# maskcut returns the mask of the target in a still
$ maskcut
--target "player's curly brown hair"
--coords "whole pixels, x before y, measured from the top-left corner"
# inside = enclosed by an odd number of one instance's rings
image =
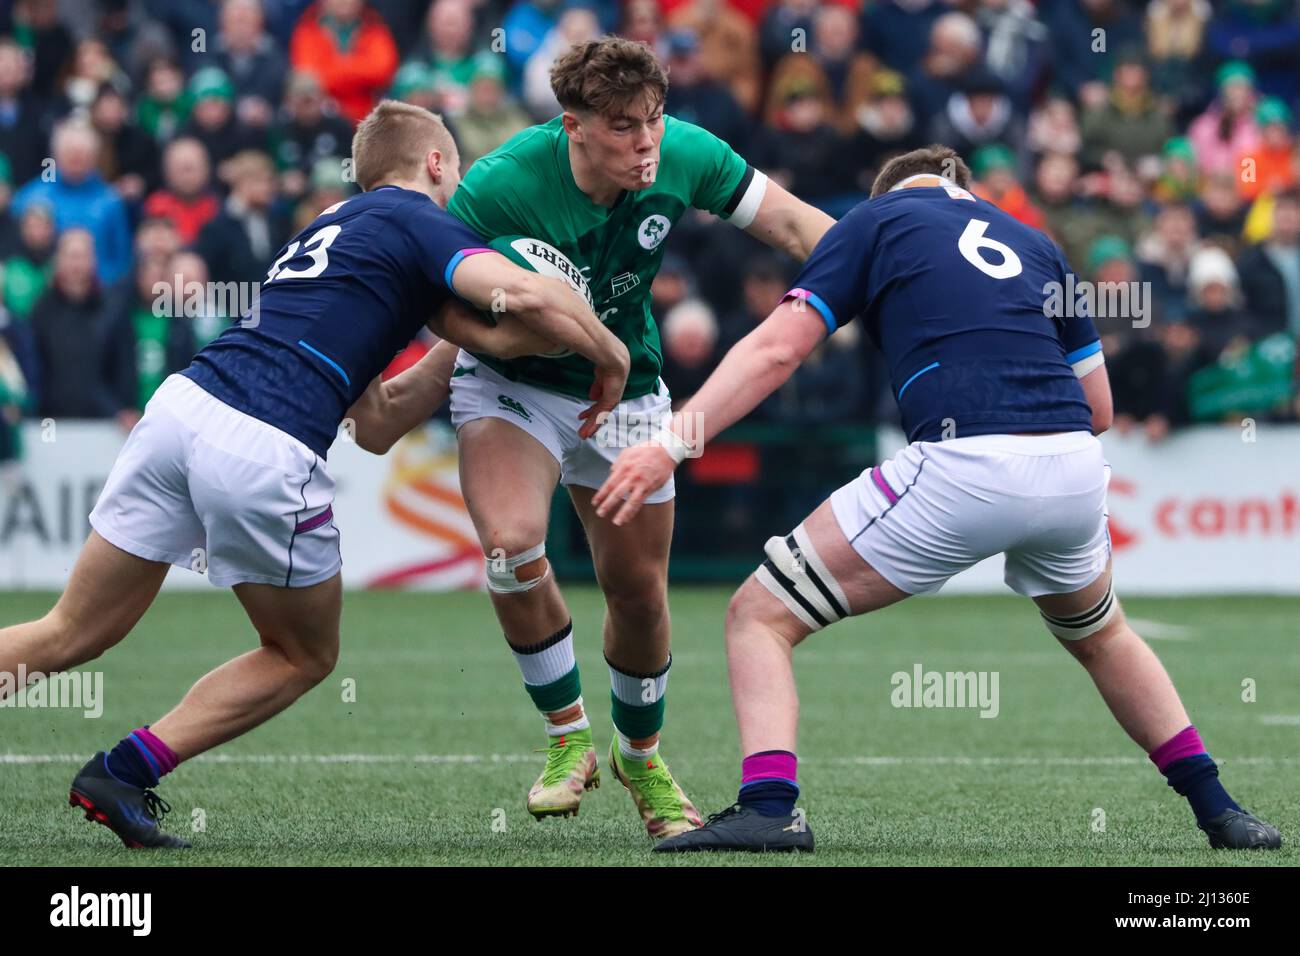
[[[555,60],[550,73],[551,87],[561,106],[567,111],[590,111],[609,117],[621,115],[633,104],[643,102],[647,97],[656,108],[664,102],[668,87],[667,73],[647,44],[612,35],[576,44]]]
[[[956,151],[948,146],[933,144],[898,156],[886,162],[874,181],[870,196],[874,198],[887,192],[894,186],[913,175],[930,174],[946,177],[962,189],[969,189],[972,178],[971,171]]]

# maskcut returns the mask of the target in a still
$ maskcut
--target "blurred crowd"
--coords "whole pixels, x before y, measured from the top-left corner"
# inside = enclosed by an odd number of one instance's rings
[[[1079,282],[1135,284],[1119,310],[1099,316],[1121,429],[1141,429],[1154,441],[1188,422],[1296,419],[1295,335],[1300,329],[1300,2],[1289,0],[846,0],[839,2],[741,0],[0,0],[0,462],[18,455],[15,424],[24,416],[114,419],[130,428],[155,388],[234,317],[230,304],[188,290],[261,280],[280,245],[324,208],[353,192],[348,160],[352,127],[381,96],[397,97],[443,113],[461,145],[462,169],[521,129],[559,112],[548,83],[549,64],[567,45],[611,31],[652,44],[669,68],[668,113],[713,131],[793,193],[838,217],[866,196],[877,169],[892,155],[929,142],[949,143],[972,165],[979,194],[1060,242]],[[673,230],[653,294],[666,354],[664,378],[679,400],[693,392],[724,353],[779,301],[797,267],[709,215],[691,213]],[[893,418],[885,377],[865,337],[851,324],[831,339],[757,414],[765,421],[796,426]],[[160,309],[159,283],[177,290]]]

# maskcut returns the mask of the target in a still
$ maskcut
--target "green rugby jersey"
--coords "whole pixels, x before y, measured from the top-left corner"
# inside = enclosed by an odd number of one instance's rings
[[[598,205],[579,189],[573,177],[561,117],[523,131],[474,163],[448,204],[448,210],[487,239],[519,235],[542,240],[556,247],[584,271],[597,315],[628,347],[632,364],[624,398],[637,398],[655,391],[662,363],[659,332],[650,310],[650,284],[661,263],[666,235],[689,207],[707,210],[743,226],[753,220],[766,180],[723,141],[701,128],[666,115],[656,182],[643,190],[622,192],[612,208]],[[478,359],[505,377],[585,400],[594,376],[593,364],[577,354],[560,359],[531,357],[509,360],[475,354]]]

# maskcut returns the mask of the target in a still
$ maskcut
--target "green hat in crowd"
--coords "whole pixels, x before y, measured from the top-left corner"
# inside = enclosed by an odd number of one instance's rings
[[[1255,118],[1258,125],[1263,126],[1278,123],[1289,127],[1292,120],[1292,112],[1285,102],[1276,97],[1265,97],[1259,103],[1256,110]]]
[[[1103,235],[1095,240],[1089,249],[1087,262],[1090,272],[1095,273],[1108,263],[1117,260],[1129,261],[1132,257],[1132,251],[1128,241],[1117,235]]]
[[[207,98],[219,98],[229,101],[234,100],[234,88],[227,74],[218,67],[206,67],[197,71],[189,81],[188,91],[195,102]]]
[[[976,178],[983,179],[989,172],[1000,169],[1016,170],[1017,166],[1014,155],[1011,149],[1002,143],[990,143],[978,148],[972,156],[971,169]]]
[[[1164,145],[1162,151],[1163,157],[1168,160],[1175,159],[1180,159],[1190,164],[1195,164],[1195,150],[1189,138],[1182,136],[1169,138]]]
[[[1256,82],[1256,74],[1252,67],[1244,61],[1230,61],[1223,64],[1216,73],[1216,87],[1221,89],[1230,82],[1239,81],[1244,81],[1254,86]]]
[[[10,161],[5,154],[0,153],[0,183],[8,185],[12,183],[12,169]]]
[[[402,99],[414,92],[429,91],[433,85],[430,73],[423,63],[416,61],[411,61],[402,66],[397,72],[394,78],[390,95],[398,99]]]
[[[471,82],[483,78],[493,79],[500,83],[504,84],[506,79],[506,73],[503,56],[489,52],[482,52],[473,59],[473,70],[470,80]]]

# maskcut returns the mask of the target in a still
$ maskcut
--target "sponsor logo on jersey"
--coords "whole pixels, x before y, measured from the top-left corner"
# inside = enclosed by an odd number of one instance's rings
[[[513,412],[527,421],[531,421],[531,416],[527,409],[519,402],[503,394],[497,395],[501,409]]]
[[[611,298],[621,295],[639,286],[641,280],[639,276],[632,272],[626,272],[616,276],[611,279]]]
[[[671,223],[664,215],[654,214],[647,217],[638,227],[637,238],[641,247],[647,250],[653,250],[665,239],[671,228]]]

